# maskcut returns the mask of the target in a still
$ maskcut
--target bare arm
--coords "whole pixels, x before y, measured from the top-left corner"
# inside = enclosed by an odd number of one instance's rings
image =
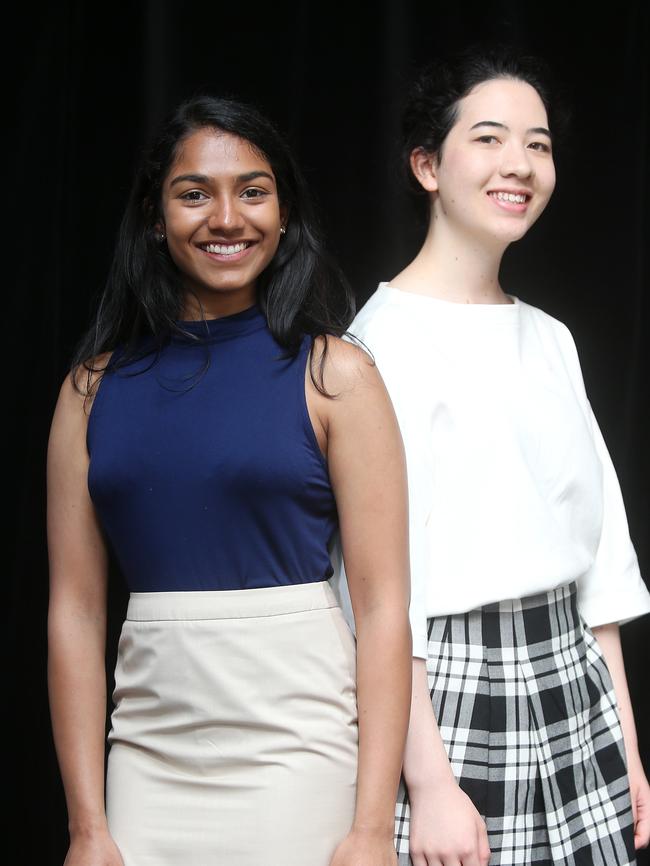
[[[414,658],[411,711],[403,771],[411,808],[410,825],[410,855],[414,866],[425,866],[429,863],[461,863],[465,866],[478,866],[489,862],[490,851],[484,823],[471,801],[458,785],[452,771],[434,714],[428,686],[426,667],[424,659]]]
[[[105,656],[107,563],[105,548],[87,489],[86,417],[82,398],[67,379],[62,388],[52,424],[48,453],[48,541],[50,565],[50,593],[48,623],[48,677],[53,734],[66,796],[71,844],[66,861],[67,866],[121,866],[122,860],[108,833],[104,805],[104,752],[106,697]]]
[[[425,790],[429,787],[455,782],[444,745],[434,715],[428,687],[426,665],[424,659],[414,658],[412,666],[412,689],[411,712],[403,769],[405,781],[410,792]]]
[[[627,682],[620,639],[619,624],[611,623],[593,628],[593,633],[598,641],[611,676],[618,706],[625,747],[635,823],[635,845],[637,849],[647,847],[650,840],[650,788],[639,756],[636,730]]]
[[[338,866],[392,866],[396,861],[394,846],[394,810],[409,712],[411,643],[408,616],[408,540],[406,474],[401,438],[392,406],[376,368],[359,348],[332,340],[326,370],[325,386],[338,397],[329,400],[311,392],[325,431],[329,470],[338,508],[342,543],[357,633],[357,696],[359,716],[359,763],[355,818],[351,833],[338,850],[332,863]]]

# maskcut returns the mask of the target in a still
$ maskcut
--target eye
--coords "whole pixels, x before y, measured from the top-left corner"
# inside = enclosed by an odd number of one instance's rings
[[[486,144],[499,143],[499,139],[496,136],[488,134],[479,136],[475,140],[478,142]]]
[[[242,197],[249,199],[253,199],[265,197],[268,193],[264,190],[260,188],[253,187],[247,188],[242,192]]]
[[[538,141],[533,141],[528,146],[529,148],[539,152],[546,153],[551,153],[551,147],[549,143]]]
[[[192,203],[201,201],[207,198],[206,194],[199,190],[189,190],[180,196],[181,199]]]

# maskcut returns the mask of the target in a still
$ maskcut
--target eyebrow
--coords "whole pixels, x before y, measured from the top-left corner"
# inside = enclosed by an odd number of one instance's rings
[[[502,123],[487,120],[485,121],[481,121],[473,125],[470,129],[471,130],[481,126],[494,127],[510,131],[508,126]],[[550,130],[544,127],[535,127],[527,129],[527,133],[542,134],[552,138]]]
[[[170,181],[170,186],[180,183],[187,182],[205,185],[210,182],[210,178],[206,175],[189,173],[177,176]],[[273,175],[265,171],[260,170],[256,170],[236,176],[235,183],[246,183],[261,177],[267,178],[275,183]]]

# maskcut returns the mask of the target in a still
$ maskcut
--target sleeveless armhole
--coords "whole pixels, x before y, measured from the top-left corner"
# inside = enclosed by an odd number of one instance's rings
[[[311,374],[310,368],[312,353],[311,354],[312,344],[310,338],[305,335],[300,352],[303,363],[298,365],[302,375],[302,383],[300,405],[304,430],[307,436],[310,445],[329,478],[328,464],[327,459],[321,450],[309,411],[307,396],[307,389]]]
[[[122,352],[122,348],[118,346],[111,353],[106,366],[97,385],[92,401],[89,412],[85,439],[87,452],[90,458],[91,451],[90,444],[91,429],[93,424],[93,420],[98,402],[101,404],[105,376],[109,369],[110,362],[119,357]]]

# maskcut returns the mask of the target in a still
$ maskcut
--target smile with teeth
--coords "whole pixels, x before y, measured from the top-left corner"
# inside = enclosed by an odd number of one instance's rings
[[[203,244],[202,247],[206,252],[221,255],[233,255],[242,251],[250,246],[250,242],[241,242],[234,244],[219,244],[213,243]]]
[[[489,195],[501,201],[506,201],[512,203],[524,204],[528,200],[529,196],[525,194],[518,194],[499,191],[497,192],[490,192]]]

